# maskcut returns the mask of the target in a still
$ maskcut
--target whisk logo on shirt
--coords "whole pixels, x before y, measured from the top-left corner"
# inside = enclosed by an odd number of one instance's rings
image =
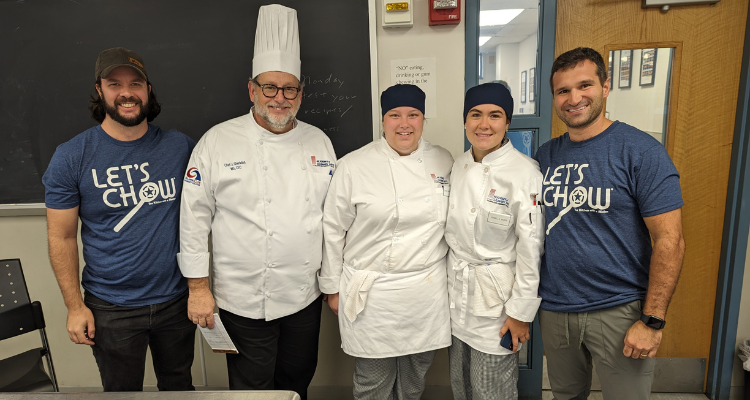
[[[543,184],[544,188],[541,201],[546,207],[551,207],[559,210],[558,215],[549,222],[546,232],[548,234],[553,227],[571,210],[578,212],[590,212],[604,214],[609,213],[610,201],[614,189],[588,186],[583,186],[585,177],[584,170],[590,168],[588,163],[580,164],[567,164],[552,168],[548,167],[544,175]]]
[[[101,196],[105,205],[111,208],[129,207],[132,203],[133,208],[114,228],[114,232],[119,232],[145,204],[152,205],[176,200],[176,189],[174,177],[154,182],[149,181],[151,177],[147,169],[150,163],[146,163],[119,166],[107,168],[105,175],[102,175],[101,182],[96,169],[91,169],[94,186],[101,189],[106,189]],[[142,183],[137,192],[135,188],[136,183]],[[156,199],[161,195],[161,200]]]

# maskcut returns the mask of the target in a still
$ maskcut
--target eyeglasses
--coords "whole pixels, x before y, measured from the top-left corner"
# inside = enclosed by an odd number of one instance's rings
[[[279,90],[282,90],[283,97],[288,100],[292,100],[296,99],[300,92],[302,88],[290,86],[283,87],[279,87],[272,84],[260,84],[256,82],[254,83],[260,87],[264,96],[270,98],[274,98],[277,94]]]

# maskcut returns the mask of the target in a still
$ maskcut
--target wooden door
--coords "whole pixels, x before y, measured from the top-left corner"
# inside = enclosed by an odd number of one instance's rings
[[[593,47],[607,59],[606,50],[621,48],[645,48],[654,43],[669,43],[677,47],[674,66],[667,135],[667,148],[680,174],[684,202],[683,213],[684,232],[687,248],[681,277],[667,315],[667,324],[657,357],[709,358],[725,208],[743,45],[748,8],[748,0],[722,0],[714,5],[673,6],[666,14],[656,8],[642,9],[640,0],[559,0],[557,4],[556,55],[579,46]],[[565,125],[555,116],[552,123],[552,134],[555,138],[566,131]]]

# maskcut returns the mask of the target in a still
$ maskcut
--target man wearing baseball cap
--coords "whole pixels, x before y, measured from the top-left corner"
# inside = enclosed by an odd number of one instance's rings
[[[191,157],[186,175],[192,182],[184,184],[180,224],[180,269],[187,278],[190,290],[189,315],[194,323],[212,328],[214,304],[218,305],[222,322],[240,354],[227,354],[230,389],[246,390],[294,390],[304,399],[316,368],[322,299],[317,280],[322,258],[322,209],[336,160],[331,142],[321,130],[296,119],[302,97],[300,53],[296,11],[280,5],[260,7],[255,42],[252,76],[248,84],[249,95],[254,104],[250,113],[214,126],[200,140]],[[213,269],[209,264],[208,233],[213,243]],[[213,278],[211,291],[208,278],[211,269]]]
[[[72,342],[91,346],[98,366],[105,391],[142,391],[147,349],[150,347],[159,390],[193,390],[191,371],[194,352],[195,325],[186,317],[188,295],[186,281],[181,275],[174,256],[178,249],[179,200],[185,167],[195,142],[184,134],[149,124],[160,112],[143,59],[133,51],[119,47],[101,51],[95,65],[95,91],[89,108],[94,119],[101,124],[83,132],[58,147],[43,178],[47,211],[50,260],[68,310],[67,329]],[[82,297],[79,285],[79,253],[77,238],[79,217],[84,267],[80,283],[85,291]]]

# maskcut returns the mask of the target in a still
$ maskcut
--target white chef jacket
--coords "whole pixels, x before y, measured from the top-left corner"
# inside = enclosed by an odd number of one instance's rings
[[[317,128],[299,121],[292,130],[283,134],[274,134],[259,126],[254,119],[251,113],[214,126],[199,141],[192,154],[183,186],[180,221],[180,253],[178,257],[183,275],[189,278],[207,277],[209,272],[208,234],[212,233],[213,255],[213,294],[219,308],[247,318],[272,320],[295,313],[308,305],[320,295],[317,278],[322,256],[322,207],[336,162],[335,154],[329,138]]]
[[[423,140],[419,141],[417,151],[402,157],[388,145],[384,138],[347,155],[339,163],[326,199],[324,213],[324,255],[319,286],[324,293],[339,293],[339,321],[343,351],[356,357],[381,358],[413,354],[447,347],[451,343],[445,263],[445,256],[448,249],[443,237],[450,184],[451,155],[447,150]]]
[[[471,149],[456,159],[452,169],[452,188],[445,236],[451,249],[448,258],[448,272],[452,334],[477,350],[491,354],[504,355],[513,353],[500,346],[500,330],[508,316],[524,322],[532,322],[542,299],[537,296],[544,239],[544,216],[539,200],[542,187],[542,177],[538,162],[517,151],[509,142],[486,156],[480,162],[474,162]]]

